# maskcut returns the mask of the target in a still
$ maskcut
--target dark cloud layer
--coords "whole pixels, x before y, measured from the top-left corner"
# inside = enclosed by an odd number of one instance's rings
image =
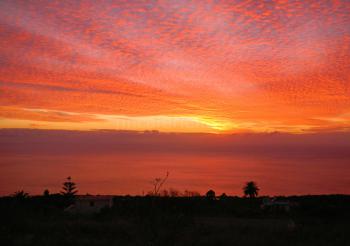
[[[81,131],[37,130],[14,129],[12,130],[0,130],[0,144],[4,153],[21,154],[60,154],[64,155],[69,154],[95,154],[129,152],[142,153],[177,154],[234,155],[280,156],[287,158],[294,158],[307,157],[320,159],[321,158],[341,158],[350,159],[350,133],[332,133],[304,134],[296,135],[279,133],[261,134],[246,134],[226,135],[204,134],[161,133],[156,131],[144,132],[115,131],[103,130],[85,132]]]
[[[0,194],[8,194],[22,188],[31,193],[40,194],[46,188],[53,192],[58,192],[65,177],[71,175],[78,184],[81,193],[106,194],[139,194],[152,188],[150,182],[153,178],[164,175],[165,171],[170,171],[170,178],[165,186],[182,190],[186,189],[197,190],[204,194],[210,187],[218,192],[236,195],[241,195],[242,184],[248,180],[255,180],[260,185],[262,194],[304,194],[349,193],[350,153],[349,133],[329,133],[295,135],[285,134],[249,134],[227,135],[199,134],[174,134],[154,132],[141,133],[137,132],[97,131],[86,132],[72,131],[34,130],[13,129],[0,131]]]

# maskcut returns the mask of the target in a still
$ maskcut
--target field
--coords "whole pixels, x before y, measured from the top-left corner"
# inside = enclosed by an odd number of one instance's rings
[[[260,208],[262,198],[251,199],[247,198],[229,197],[219,200],[210,200],[204,197],[196,197],[190,198],[134,197],[126,196],[114,198],[114,206],[99,213],[86,215],[70,214],[63,212],[65,202],[60,195],[51,195],[46,197],[41,196],[18,199],[11,197],[0,198],[1,218],[0,241],[1,245],[180,245],[306,245],[350,245],[350,196],[335,195],[331,196],[303,196],[283,198],[298,204],[289,212],[280,210],[264,211]]]

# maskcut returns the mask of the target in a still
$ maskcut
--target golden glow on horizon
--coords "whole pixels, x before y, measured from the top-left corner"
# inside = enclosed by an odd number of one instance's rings
[[[95,130],[99,129],[112,130],[116,129],[121,130],[150,131],[157,130],[163,132],[185,132],[228,133],[236,133],[249,131],[250,132],[274,132],[277,128],[281,131],[292,133],[299,133],[312,132],[314,127],[316,129],[320,126],[314,125],[294,125],[287,128],[283,124],[279,124],[275,122],[262,122],[258,125],[251,122],[238,122],[234,123],[228,120],[208,118],[209,117],[193,116],[137,116],[92,114],[88,115],[81,115],[76,113],[39,109],[21,109],[25,112],[34,112],[32,121],[24,118],[30,118],[30,114],[26,114],[22,119],[18,119],[19,115],[16,114],[16,119],[11,119],[3,118],[0,122],[0,128],[20,128],[43,129],[87,130]],[[341,120],[331,119],[326,120],[338,122]],[[51,121],[42,120],[50,117]],[[76,121],[69,119],[73,116]],[[5,112],[4,107],[0,109]],[[37,120],[34,118],[40,116]],[[13,108],[11,112],[15,111]]]
[[[101,114],[89,115],[90,118],[82,118],[80,115],[81,121],[74,122],[64,117],[77,117],[74,119],[78,119],[79,114],[75,113],[38,109],[23,109],[24,112],[40,112],[40,118],[36,121],[34,116],[32,121],[24,118],[29,116],[27,113],[23,119],[4,119],[0,121],[0,128],[25,128],[48,129],[65,129],[84,130],[107,129],[132,130],[140,131],[149,130],[149,131],[156,130],[167,132],[201,132],[218,133],[221,131],[226,130],[223,123],[208,119],[203,119],[196,117],[188,116],[136,116],[114,115],[103,115]],[[44,121],[40,119],[48,117],[54,118],[56,114],[56,121]],[[57,118],[57,115],[61,116],[63,118]]]
[[[89,130],[93,129],[142,130],[156,130],[170,132],[200,132],[221,133],[244,132],[270,132],[277,131],[297,133],[327,131],[350,131],[350,3],[346,1],[238,1],[218,2],[206,1],[145,3],[129,1],[115,1],[111,3],[76,2],[32,2],[18,1],[0,1],[0,55],[2,59],[0,69],[0,128],[33,128]]]

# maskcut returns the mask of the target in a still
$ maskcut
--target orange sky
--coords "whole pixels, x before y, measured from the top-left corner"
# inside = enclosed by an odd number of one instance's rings
[[[4,1],[0,5],[0,128],[93,129],[156,130],[178,132],[207,132],[224,133],[252,131],[320,132],[325,131],[350,131],[350,1],[300,1],[181,1],[114,1],[110,2],[82,1]]]
[[[49,189],[50,193],[59,192],[66,177],[72,176],[78,187],[79,194],[123,194],[142,195],[153,189],[152,179],[162,177],[169,171],[169,178],[164,186],[165,189],[194,190],[204,194],[211,188],[219,195],[224,192],[229,195],[242,195],[242,187],[248,180],[255,180],[261,189],[260,195],[338,194],[350,194],[350,140],[350,132],[340,132],[309,134],[267,133],[217,134],[195,133],[170,133],[103,130],[87,131],[9,129],[0,129],[0,195],[7,195],[21,189],[31,194],[42,194],[45,189]]]

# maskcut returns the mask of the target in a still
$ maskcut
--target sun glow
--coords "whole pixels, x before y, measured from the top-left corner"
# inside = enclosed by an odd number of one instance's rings
[[[218,132],[224,132],[231,131],[239,126],[236,125],[228,120],[217,119],[209,117],[199,116],[191,116],[187,118],[189,118],[196,122],[206,125],[212,129],[217,131]]]
[[[221,120],[200,116],[166,116],[162,115],[146,116],[109,115],[103,114],[83,114],[72,112],[43,109],[33,109],[23,108],[22,110],[2,107],[1,109],[0,116],[5,117],[0,122],[0,128],[26,128],[49,129],[69,129],[84,130],[107,129],[130,130],[142,131],[149,130],[158,130],[164,132],[198,132],[217,133],[232,129],[232,124]],[[7,111],[14,112],[19,111],[14,116]],[[13,116],[16,119],[8,119]]]

